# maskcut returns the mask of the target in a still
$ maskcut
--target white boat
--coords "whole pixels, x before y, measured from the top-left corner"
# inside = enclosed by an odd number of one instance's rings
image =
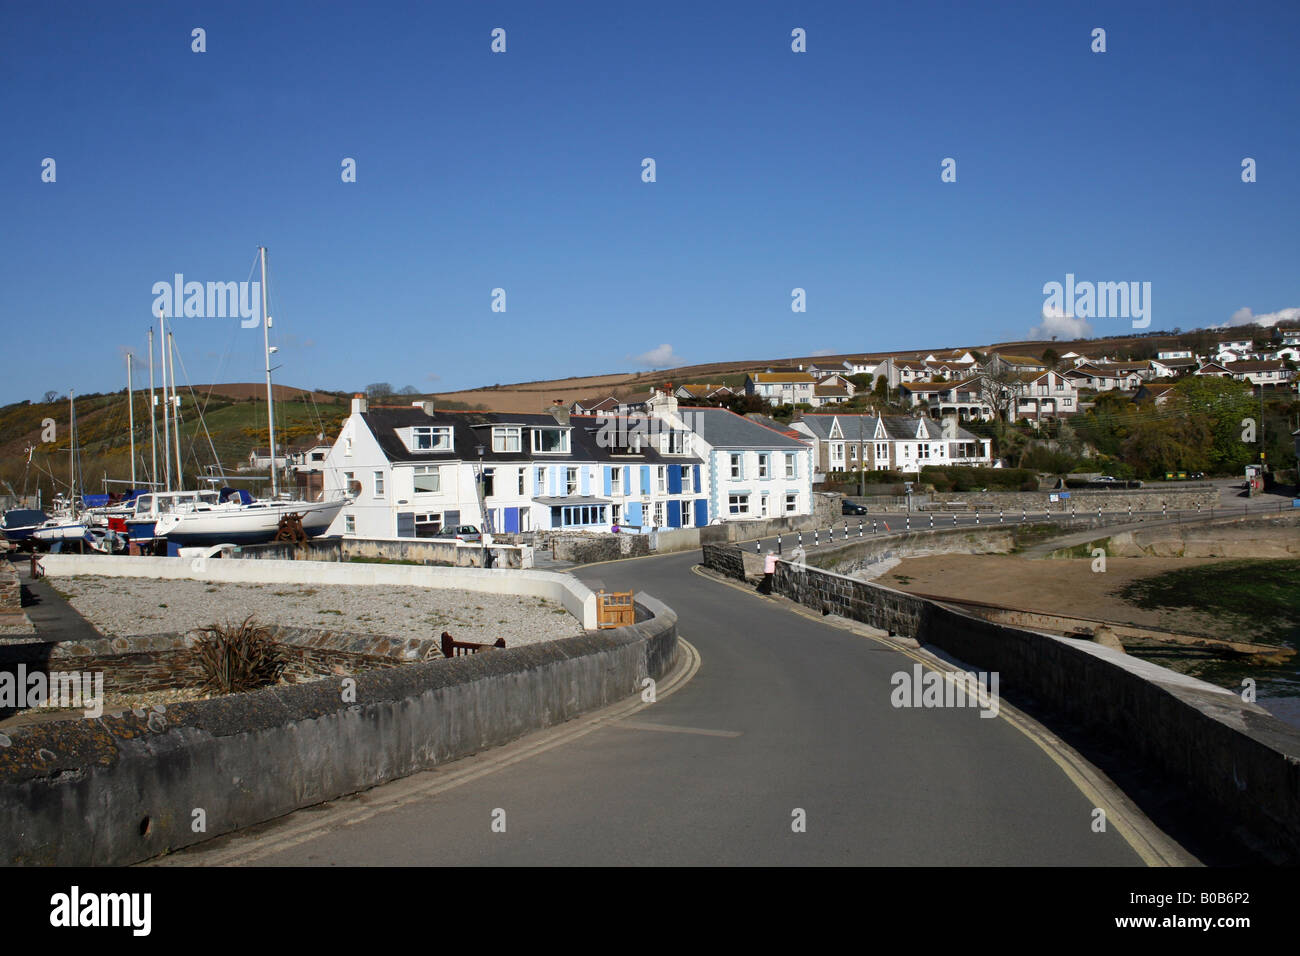
[[[200,503],[191,508],[158,516],[154,531],[155,535],[179,546],[190,547],[204,545],[264,543],[274,538],[284,517],[291,514],[300,515],[303,532],[310,538],[323,535],[349,498],[318,502],[257,500],[251,503],[227,502],[219,504]]]
[[[145,547],[151,544],[157,536],[156,527],[159,518],[190,510],[200,504],[216,505],[219,501],[219,494],[216,490],[196,491],[161,491],[144,494],[136,498],[133,512],[125,519],[128,535],[132,543]]]
[[[260,248],[262,280],[262,321],[266,367],[268,426],[271,468],[271,499],[251,500],[241,491],[238,499],[216,503],[201,501],[158,517],[154,527],[154,536],[167,539],[169,551],[172,545],[188,547],[269,542],[275,537],[284,518],[289,515],[299,515],[303,532],[310,538],[324,534],[336,516],[352,499],[348,496],[314,502],[281,499],[278,494],[275,460],[275,436],[271,357],[276,350],[269,344],[269,331],[272,321],[267,311],[266,249]]]

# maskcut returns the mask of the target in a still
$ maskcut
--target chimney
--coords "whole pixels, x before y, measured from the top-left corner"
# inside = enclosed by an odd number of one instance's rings
[[[556,398],[553,402],[549,410],[556,422],[562,425],[568,425],[570,418],[570,410],[563,399]]]
[[[352,399],[352,406],[351,408],[352,414],[364,414],[368,412],[368,401],[365,395],[361,393],[355,393]]]
[[[429,417],[433,417],[435,413],[435,402],[432,400],[423,400],[411,403],[413,406],[421,408],[425,415]]]

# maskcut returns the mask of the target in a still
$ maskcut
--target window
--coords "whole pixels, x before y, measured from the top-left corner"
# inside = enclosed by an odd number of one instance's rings
[[[678,455],[688,453],[689,447],[690,434],[683,431],[674,430],[669,432],[665,435],[664,448],[664,453]]]
[[[790,514],[796,512],[798,498],[797,494],[785,494],[785,513]]]
[[[680,508],[680,524],[682,528],[691,527],[692,523],[691,516],[691,504],[688,500],[679,502]]]
[[[730,514],[749,514],[749,500],[750,496],[747,494],[734,494],[729,496],[728,502]]]
[[[568,453],[570,449],[570,439],[569,430],[562,428],[549,428],[537,428],[532,430],[532,448],[535,453],[548,454],[561,454]]]
[[[577,493],[579,485],[578,468],[574,467],[565,468],[566,482],[566,495],[573,495]]]
[[[374,497],[378,498],[383,497],[385,492],[384,485],[384,471],[373,471],[374,485]]]
[[[344,440],[344,454],[347,456],[352,456],[353,452],[353,441],[351,436],[346,436]]]
[[[499,426],[492,429],[492,451],[499,453],[520,452],[521,428],[517,426]]]
[[[344,526],[345,534],[351,535],[355,535],[356,531],[355,522],[355,516],[349,514],[344,517]]]
[[[843,463],[844,459],[844,444],[841,442],[830,443],[830,461],[833,463]]]
[[[653,519],[655,527],[663,526],[665,522],[664,519],[664,501],[655,501],[653,512]]]
[[[922,459],[930,459],[930,451],[931,447],[929,443],[918,443],[918,457]]]
[[[882,442],[875,443],[875,457],[878,459],[888,459],[889,453],[888,443]]]
[[[760,453],[758,456],[758,478],[765,479],[770,477],[770,454]]]
[[[523,497],[526,493],[525,489],[526,475],[526,468],[520,468],[518,472],[517,489],[517,495]]]
[[[732,453],[730,456],[730,472],[731,478],[736,479],[743,478],[743,473],[742,454]]]
[[[565,506],[552,508],[553,522],[557,516],[558,511],[559,524],[566,527],[573,526],[595,525],[606,524],[607,506]]]
[[[421,451],[430,450],[450,450],[452,446],[452,430],[450,426],[418,426],[413,428],[413,450]]]
[[[620,467],[611,468],[610,479],[611,494],[616,495],[623,495],[622,480],[623,469]]]
[[[796,455],[792,453],[786,453],[785,458],[785,478],[791,479],[796,477]]]
[[[414,493],[436,493],[440,491],[440,468],[436,466],[415,466],[414,471]]]
[[[621,523],[621,505],[615,504],[611,506],[611,517],[612,523],[616,525]]]
[[[1072,407],[1072,399],[1067,397],[1062,399],[1062,407]]]
[[[494,486],[495,476],[495,468],[488,468],[484,467],[482,475],[483,487],[483,493],[484,497],[490,497],[495,496],[495,490]]]
[[[545,469],[540,467],[536,469],[535,480],[536,494],[545,494],[545,489],[546,478],[545,475]]]
[[[858,447],[855,443],[849,446],[849,460],[856,463],[858,459]]]
[[[441,513],[430,513],[422,514],[416,513],[414,517],[415,534],[417,538],[427,538],[434,537],[442,528]]]
[[[687,465],[681,466],[681,490],[683,494],[693,494],[695,490],[693,486],[693,470],[691,466]]]
[[[661,494],[665,494],[667,490],[666,466],[659,465],[656,471],[656,483],[657,493]]]

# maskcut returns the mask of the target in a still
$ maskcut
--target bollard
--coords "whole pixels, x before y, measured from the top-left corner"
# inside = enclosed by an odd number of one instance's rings
[[[1162,517],[1167,517],[1167,502],[1162,501]]]
[[[844,537],[846,542],[849,537],[849,524],[846,518],[844,524]]]
[[[802,532],[800,529],[797,533],[797,546],[802,548]]]
[[[1024,523],[1025,522],[1027,517],[1026,510],[1022,508],[1022,523]]]
[[[932,530],[934,526],[934,517],[933,513],[930,513],[929,518],[929,526]]]
[[[863,537],[864,529],[864,523],[862,519],[860,519],[859,524],[859,538]]]
[[[1004,523],[1004,514],[1003,510],[1000,509],[999,514],[999,523]]]
[[[877,523],[873,518],[872,527],[873,534],[877,534]]]
[[[814,546],[816,547],[819,543],[819,532],[816,528],[814,531]]]
[[[910,531],[910,512],[905,519],[905,530]]]
[[[954,511],[953,516],[953,523],[954,527],[958,524],[957,515]]]
[[[782,537],[779,533],[777,541],[777,552],[779,556],[783,553]]]
[[[1198,501],[1196,506],[1197,510],[1197,514],[1199,515],[1201,511],[1201,505],[1199,501]]]
[[[1100,506],[1098,506],[1097,511],[1097,517],[1100,522],[1101,516],[1101,510]]]
[[[980,524],[980,515],[978,511],[977,511],[975,515],[975,524],[978,525]]]
[[[761,539],[757,539],[755,547],[755,553],[757,554],[761,553]]]

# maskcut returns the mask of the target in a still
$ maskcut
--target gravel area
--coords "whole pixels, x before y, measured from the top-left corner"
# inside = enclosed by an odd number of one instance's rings
[[[78,576],[46,579],[84,617],[108,637],[187,631],[216,623],[237,622],[252,614],[259,623],[398,637],[436,638],[445,630],[458,640],[490,643],[503,636],[508,647],[581,635],[582,624],[556,603],[529,596],[501,595],[458,589],[441,590],[399,586],[327,586],[222,584],[198,581]]]

